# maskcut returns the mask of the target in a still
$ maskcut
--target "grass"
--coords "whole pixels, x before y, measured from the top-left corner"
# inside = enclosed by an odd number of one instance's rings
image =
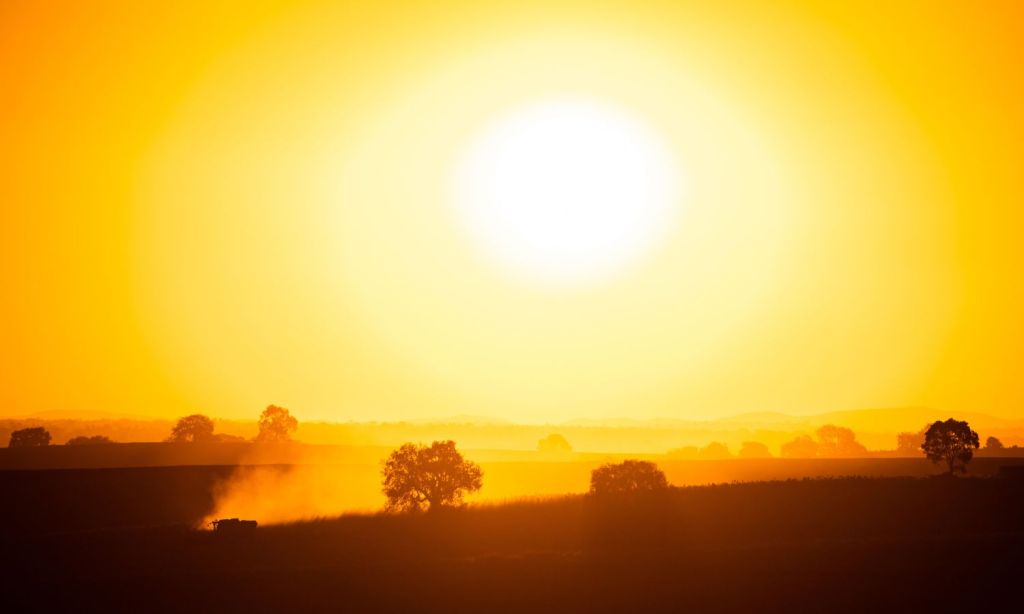
[[[657,495],[598,500],[582,495],[482,505],[417,515],[365,514],[259,528],[249,539],[172,527],[13,537],[2,545],[6,557],[19,563],[3,576],[6,602],[18,606],[44,595],[49,608],[64,604],[81,608],[117,604],[118,609],[173,610],[254,610],[568,612],[657,611],[913,611],[984,607],[1014,597],[1024,563],[1018,554],[1024,546],[1024,489],[1018,481],[988,478],[843,478],[748,483],[671,489]]]

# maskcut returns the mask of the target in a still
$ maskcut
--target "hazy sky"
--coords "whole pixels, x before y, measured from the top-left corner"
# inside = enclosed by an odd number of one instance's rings
[[[614,416],[700,418],[763,410],[796,412],[912,404],[1022,417],[1024,169],[1024,11],[1015,2],[836,2],[686,3],[522,2],[503,3],[176,2],[167,3],[4,2],[0,11],[0,261],[2,267],[0,416],[73,409],[165,416],[202,411],[225,417],[255,416],[269,402],[287,406],[301,419],[390,419],[475,414],[525,421]],[[469,219],[459,207],[459,170],[490,160],[588,160],[600,147],[547,151],[545,137],[577,134],[624,143],[617,153],[573,168],[599,199],[610,185],[665,216],[641,218],[614,209],[598,232],[588,226],[590,207],[548,228],[543,207],[528,217]],[[650,200],[651,168],[663,162],[673,168],[662,201]],[[561,192],[485,180],[535,204]],[[559,124],[579,108],[594,109],[594,124]],[[605,264],[573,279],[578,256]],[[601,183],[619,168],[634,168],[622,183]],[[632,152],[666,151],[640,166]],[[507,229],[521,222],[527,234],[505,242]],[[490,138],[512,125],[512,141]],[[539,141],[517,139],[539,125]]]

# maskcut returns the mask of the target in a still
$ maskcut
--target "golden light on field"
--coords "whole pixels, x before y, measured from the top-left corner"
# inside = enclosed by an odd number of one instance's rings
[[[5,374],[2,411],[17,414],[63,407],[170,416],[200,410],[223,416],[250,416],[272,401],[307,419],[412,419],[468,413],[524,421],[616,416],[702,418],[748,411],[812,412],[838,408],[922,405],[1013,414],[1024,394],[1012,365],[1024,344],[1019,278],[1021,79],[1012,62],[1022,53],[1018,9],[945,6],[923,12],[904,5],[869,10],[859,3],[520,3],[355,3],[265,2],[156,8],[114,3],[103,9],[8,7],[0,24],[0,77],[10,95],[1,100],[2,164]]]

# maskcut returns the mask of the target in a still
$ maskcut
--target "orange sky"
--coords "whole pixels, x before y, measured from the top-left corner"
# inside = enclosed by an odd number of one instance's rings
[[[0,258],[3,280],[0,416],[70,408],[167,417],[198,410],[225,417],[255,416],[268,402],[289,406],[301,419],[400,419],[472,413],[526,421],[612,416],[702,418],[748,411],[812,412],[856,407],[912,405],[1022,417],[1024,343],[1022,120],[1024,21],[1017,3],[903,2],[879,9],[859,2],[665,3],[550,2],[474,3],[181,2],[169,7],[127,2],[13,2],[0,6]],[[569,93],[628,107],[676,148],[694,189],[666,244],[628,272],[591,287],[547,288],[529,285],[487,264],[453,223],[439,183],[464,143],[497,115],[533,101]]]

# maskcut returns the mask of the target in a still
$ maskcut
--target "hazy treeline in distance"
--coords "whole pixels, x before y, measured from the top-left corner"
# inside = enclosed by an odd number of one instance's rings
[[[773,457],[781,455],[783,446],[802,436],[814,437],[816,430],[826,425],[835,425],[853,430],[866,455],[898,454],[899,433],[916,433],[933,420],[947,417],[940,411],[922,408],[849,411],[797,417],[778,414],[750,414],[713,421],[630,420],[580,421],[539,425],[507,423],[469,416],[434,422],[317,422],[301,420],[294,439],[310,444],[394,447],[407,441],[456,440],[464,449],[536,451],[539,440],[552,433],[564,435],[574,452],[656,454],[674,451],[676,457],[701,457],[699,452],[714,442],[726,446],[729,456],[739,455],[745,442],[763,443]],[[12,431],[41,425],[52,435],[52,444],[60,445],[75,437],[105,436],[116,442],[157,442],[166,440],[175,420],[48,418],[43,416],[0,420],[0,443],[7,442]],[[1008,420],[977,413],[959,413],[984,437],[995,436],[1007,447],[1024,444],[1024,420]],[[258,435],[257,421],[215,419],[216,432],[232,440],[251,440]]]

